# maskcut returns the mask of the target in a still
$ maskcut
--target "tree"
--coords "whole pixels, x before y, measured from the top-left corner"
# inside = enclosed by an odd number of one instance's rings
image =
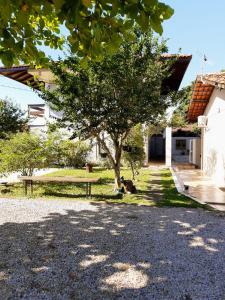
[[[169,75],[170,63],[161,60],[161,54],[167,51],[165,43],[159,43],[157,39],[153,38],[151,34],[141,34],[138,32],[135,42],[123,44],[117,53],[112,56],[107,56],[100,62],[90,61],[85,69],[83,68],[78,58],[72,56],[62,63],[52,63],[51,69],[55,76],[56,89],[54,91],[44,90],[40,96],[46,101],[52,104],[55,110],[64,111],[64,122],[74,130],[74,136],[78,135],[84,139],[90,138],[95,138],[107,154],[115,172],[116,184],[120,187],[120,165],[123,146],[126,139],[131,129],[139,123],[152,122],[157,120],[171,104],[171,97],[162,97],[161,92],[162,80]],[[109,147],[108,137],[113,145]]]
[[[8,140],[0,140],[0,150],[1,154],[0,159],[0,173],[20,172],[24,176],[32,176],[35,168],[39,169],[44,167],[46,164],[46,155],[44,141],[39,137],[35,135],[28,133],[18,133],[14,135]]]
[[[176,108],[172,116],[171,122],[171,126],[177,128],[181,128],[187,126],[188,123],[187,118],[187,113],[190,101],[193,88],[193,83],[181,89],[176,95]]]
[[[129,0],[125,1],[113,0],[110,1],[100,0],[8,0],[6,1],[0,1],[0,59],[4,65],[9,66],[13,64],[17,64],[21,61],[31,64],[42,65],[48,61],[40,47],[45,46],[56,49],[65,49],[65,42],[67,42],[71,51],[82,57],[97,58],[102,55],[104,51],[112,52],[119,48],[122,41],[125,36],[131,38],[128,31],[137,23],[145,31],[152,29],[158,33],[162,34],[162,25],[163,21],[170,18],[173,14],[173,9],[169,6],[157,0]],[[62,37],[62,31],[66,32],[67,38]]]
[[[24,130],[24,129],[26,125],[25,113],[18,108],[18,107],[8,100],[0,100],[0,139],[5,139],[9,134]]]
[[[123,158],[124,160],[129,166],[131,168],[133,179],[134,180],[139,168],[142,167],[145,159],[144,144],[144,138],[143,133],[142,126],[143,125],[139,124],[132,128],[125,141],[125,145],[123,149],[125,148],[126,150],[123,154]]]

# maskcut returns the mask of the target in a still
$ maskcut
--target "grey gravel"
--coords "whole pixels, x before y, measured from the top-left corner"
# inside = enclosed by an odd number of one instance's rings
[[[157,299],[168,300],[172,299],[187,300],[225,299],[225,214],[199,209],[171,208],[153,208],[124,205],[112,205],[62,200],[22,200],[0,199],[0,299]]]

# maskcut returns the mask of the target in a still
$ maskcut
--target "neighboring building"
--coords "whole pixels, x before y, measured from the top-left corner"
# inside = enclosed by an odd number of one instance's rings
[[[29,64],[23,66],[13,67],[10,68],[0,67],[0,74],[7,77],[29,86],[33,87],[35,89],[39,90],[39,82],[43,83],[47,89],[55,89],[54,77],[50,70],[44,69],[38,69],[30,68]],[[170,91],[176,91],[178,90],[184,75],[187,69],[192,57],[191,55],[175,55],[167,54],[162,56],[162,61],[164,60],[175,59],[173,64],[171,68],[171,74],[168,78],[163,81],[162,86],[162,93],[165,97]],[[31,118],[29,124],[30,129],[33,131],[38,131],[45,132],[49,123],[50,122],[54,121],[54,117],[55,118],[61,117],[52,111],[45,105],[29,105],[29,115]],[[172,157],[171,153],[172,147],[172,133],[171,128],[166,128],[164,138],[162,142],[164,146],[163,154],[163,158],[168,166],[170,166]],[[95,149],[91,155],[91,156],[95,161],[99,157],[104,157],[105,154],[94,140],[90,140],[93,149]],[[149,138],[146,138],[145,145],[146,159],[146,163],[148,163],[150,159],[150,147]]]
[[[203,76],[197,76],[188,112],[188,118],[190,122],[196,122],[199,116],[204,116],[199,119],[201,122],[201,169],[208,175],[212,177],[219,186],[225,186],[225,133],[224,135],[225,127],[225,72],[219,73],[207,74]]]
[[[61,119],[62,115],[63,114],[52,110],[48,105],[44,104],[29,104],[28,107],[28,127],[31,132],[44,133],[46,133],[48,129],[49,124],[53,123],[57,120]]]

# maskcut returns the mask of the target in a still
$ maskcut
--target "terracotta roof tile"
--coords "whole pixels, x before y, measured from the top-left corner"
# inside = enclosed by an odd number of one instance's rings
[[[215,87],[222,88],[220,89],[225,89],[225,72],[221,72],[219,73],[215,73],[205,74],[204,76],[198,75],[195,83],[189,107],[188,114],[188,120],[191,122],[195,122],[197,119],[197,117],[203,114],[208,103],[212,93]]]

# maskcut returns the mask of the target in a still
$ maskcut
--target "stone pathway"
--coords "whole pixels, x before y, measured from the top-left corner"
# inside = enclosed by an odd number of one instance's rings
[[[170,208],[163,208],[128,205],[111,205],[71,200],[30,200],[0,199],[0,298],[18,300],[79,300],[83,299],[130,300],[136,299],[141,300],[149,299],[154,300],[223,300],[225,295],[225,232],[225,217],[222,213],[200,209]]]

